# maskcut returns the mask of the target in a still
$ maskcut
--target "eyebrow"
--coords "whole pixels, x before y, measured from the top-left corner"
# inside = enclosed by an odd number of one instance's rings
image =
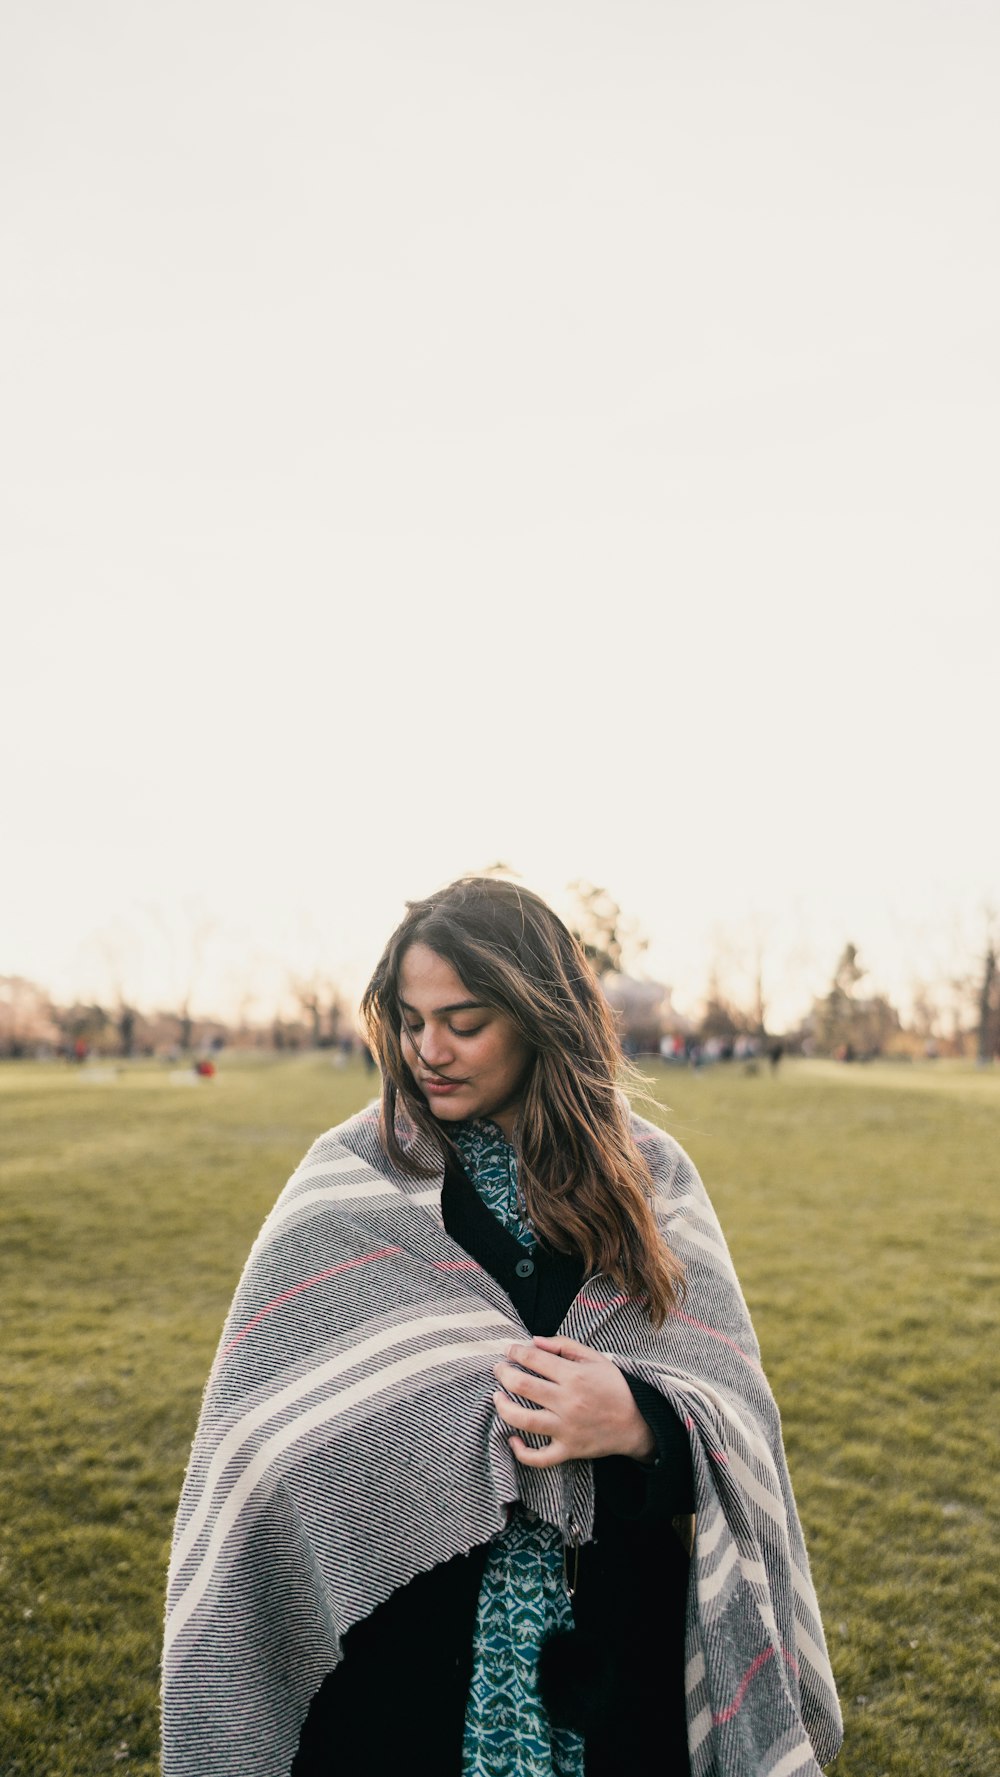
[[[442,1015],[468,1009],[485,1009],[485,1003],[470,999],[435,1008],[435,1015]],[[419,1009],[400,998],[400,1007],[409,1012],[415,1012],[419,1015]]]

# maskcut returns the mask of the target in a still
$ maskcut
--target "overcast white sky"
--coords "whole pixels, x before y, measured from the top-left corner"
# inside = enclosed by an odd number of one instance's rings
[[[3,276],[0,285],[0,726],[5,864],[0,872],[0,972],[32,975],[62,993],[105,991],[111,951],[129,995],[146,1003],[175,993],[193,931],[205,928],[201,1004],[229,1001],[250,974],[263,995],[284,967],[326,967],[359,986],[407,898],[501,857],[554,898],[577,876],[606,883],[653,939],[647,964],[691,999],[724,930],[739,950],[757,922],[777,1003],[802,1004],[852,936],[879,982],[900,993],[980,943],[983,907],[999,904],[1000,392],[1000,12],[994,5],[865,0],[823,5],[551,0],[127,4],[37,2],[4,11],[0,79]]]

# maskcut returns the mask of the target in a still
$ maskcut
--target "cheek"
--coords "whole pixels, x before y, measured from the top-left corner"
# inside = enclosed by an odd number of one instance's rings
[[[525,1047],[518,1042],[507,1042],[497,1046],[494,1059],[496,1072],[510,1078],[518,1078],[523,1074],[529,1059],[529,1053]]]

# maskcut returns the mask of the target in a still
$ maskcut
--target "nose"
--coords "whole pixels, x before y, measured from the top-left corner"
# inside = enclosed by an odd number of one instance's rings
[[[445,1071],[454,1057],[454,1050],[445,1028],[428,1023],[425,1027],[419,1047],[419,1054],[425,1066],[432,1071]]]

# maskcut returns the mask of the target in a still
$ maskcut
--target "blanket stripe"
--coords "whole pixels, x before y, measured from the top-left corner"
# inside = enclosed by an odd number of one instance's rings
[[[529,1337],[502,1288],[445,1235],[440,1212],[440,1178],[412,1177],[390,1166],[379,1143],[376,1106],[318,1139],[286,1186],[252,1248],[211,1371],[177,1517],[168,1586],[163,1669],[163,1770],[166,1777],[286,1777],[310,1698],[339,1658],[345,1632],[413,1576],[499,1533],[515,1500],[558,1528],[569,1543],[588,1540],[593,1528],[593,1472],[585,1462],[540,1471],[515,1464],[493,1405],[492,1365],[512,1340]],[[686,1625],[688,1728],[693,1777],[813,1777],[840,1746],[840,1715],[781,1441],[780,1424],[724,1237],[694,1166],[671,1138],[634,1116],[633,1133],[653,1171],[662,1223],[688,1273],[685,1303],[654,1333],[642,1308],[601,1276],[588,1278],[560,1328],[655,1387],[677,1411],[691,1438],[697,1516]]]

